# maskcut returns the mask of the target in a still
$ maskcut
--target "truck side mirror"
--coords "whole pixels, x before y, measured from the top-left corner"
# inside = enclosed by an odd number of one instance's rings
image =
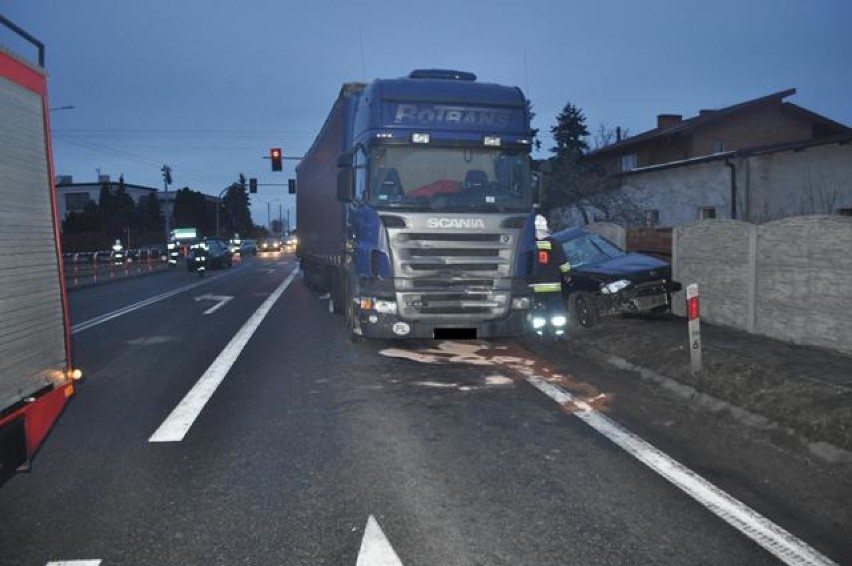
[[[354,199],[354,170],[351,166],[339,168],[337,182],[337,200],[344,202],[352,202]]]

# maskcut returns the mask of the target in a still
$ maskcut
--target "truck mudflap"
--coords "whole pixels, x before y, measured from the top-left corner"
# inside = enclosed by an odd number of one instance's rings
[[[370,311],[359,311],[358,315],[363,336],[367,338],[380,339],[480,339],[496,337],[521,336],[528,331],[527,317],[529,310],[512,310],[507,317],[495,320],[479,321],[464,320],[452,321],[422,321],[402,320],[398,315],[377,313]]]
[[[46,437],[53,424],[62,412],[68,400],[74,393],[73,382],[68,382],[56,388],[47,387],[45,393],[27,402],[0,418],[0,483],[16,471],[26,470],[39,447]]]

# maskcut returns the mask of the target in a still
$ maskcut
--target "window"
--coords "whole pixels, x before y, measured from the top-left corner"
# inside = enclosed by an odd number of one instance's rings
[[[658,209],[648,209],[644,211],[645,226],[653,227],[659,223],[659,219],[660,213]]]
[[[716,207],[700,207],[698,216],[700,220],[707,219],[716,219]]]
[[[355,155],[354,164],[353,162],[355,181],[355,200],[358,202],[364,202],[366,198],[366,193],[367,184],[366,180],[367,176],[367,157],[363,150],[359,148]]]
[[[622,155],[620,159],[621,171],[626,172],[635,169],[637,166],[637,154],[633,153],[634,154]]]
[[[724,139],[717,139],[715,143],[714,149],[716,153],[720,153],[725,151],[725,144]]]
[[[90,201],[89,192],[78,192],[76,193],[68,193],[65,195],[66,213],[80,213],[84,211],[86,204]]]

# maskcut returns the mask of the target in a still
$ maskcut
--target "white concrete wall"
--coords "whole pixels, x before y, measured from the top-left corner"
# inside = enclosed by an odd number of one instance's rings
[[[621,190],[627,194],[628,198],[643,210],[655,209],[660,211],[658,226],[679,226],[699,219],[699,207],[716,207],[716,219],[730,218],[730,170],[725,164],[723,159],[708,162],[634,174],[626,176]]]
[[[787,151],[750,157],[742,161],[743,170],[738,177],[738,182],[748,199],[743,214],[752,222],[761,223],[791,216],[835,213],[839,208],[852,208],[852,144],[841,145],[834,144],[809,148],[802,151]]]
[[[734,327],[794,343],[823,347],[852,354],[852,257],[852,218],[836,216],[812,216],[792,218],[760,225],[734,221],[703,221],[679,227],[674,231],[673,258],[674,278],[684,284],[699,283],[701,318],[709,322]],[[685,297],[679,296],[673,302],[677,312],[683,314]]]

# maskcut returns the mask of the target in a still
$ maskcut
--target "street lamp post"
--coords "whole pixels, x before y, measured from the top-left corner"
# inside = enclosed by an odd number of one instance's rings
[[[271,214],[270,207],[271,203],[275,202],[280,201],[280,198],[276,198],[267,202],[267,225],[269,226],[270,232],[272,231],[271,218]]]

